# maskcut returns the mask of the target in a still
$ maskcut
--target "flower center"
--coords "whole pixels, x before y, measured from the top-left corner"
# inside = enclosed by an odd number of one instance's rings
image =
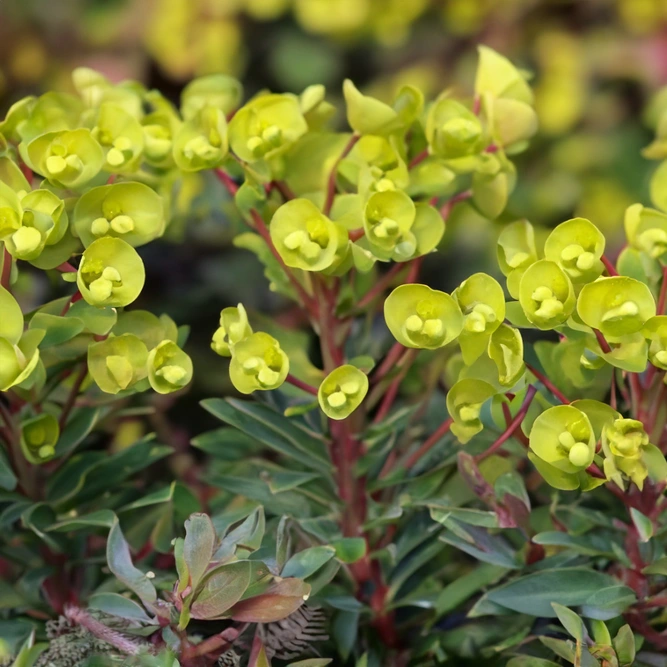
[[[571,244],[562,250],[561,255],[561,259],[562,263],[568,272],[577,275],[583,272],[589,271],[594,265],[596,260],[595,256],[592,252],[585,250],[580,244]]]
[[[346,404],[351,396],[352,397],[358,393],[361,385],[355,381],[349,381],[336,386],[335,390],[328,395],[326,399],[328,404],[333,408],[336,409],[340,408]]]
[[[62,177],[80,173],[83,168],[83,162],[77,155],[69,152],[67,147],[62,142],[55,141],[50,145],[49,155],[46,159],[45,165],[45,169],[48,175],[54,177]]]
[[[321,219],[312,219],[305,224],[306,230],[297,230],[287,235],[283,242],[286,248],[299,254],[307,261],[314,261],[318,259],[324,249],[328,246],[330,239],[329,231],[326,224]]]
[[[17,255],[27,255],[37,250],[42,243],[42,235],[37,228],[23,225],[12,236],[12,241],[16,249]]]
[[[637,239],[637,242],[641,249],[653,258],[658,258],[667,252],[667,231],[657,228],[652,228],[646,230],[639,235]]]
[[[133,376],[133,369],[131,364],[126,357],[119,355],[111,355],[106,358],[106,365],[107,369],[121,389],[126,389],[129,385]]]
[[[618,306],[607,310],[601,318],[603,322],[618,321],[628,317],[634,317],[638,315],[639,311],[638,305],[633,301],[625,301]]]
[[[154,124],[144,126],[145,150],[146,156],[150,159],[155,161],[164,159],[169,153],[172,147],[171,135],[167,128],[161,125]]]
[[[270,387],[275,385],[279,380],[282,367],[282,358],[273,350],[269,350],[262,356],[251,356],[242,363],[242,367],[245,373],[255,377],[258,383],[262,387]]]
[[[282,129],[276,125],[263,125],[256,135],[250,137],[247,142],[247,147],[255,157],[261,157],[270,151],[279,147],[282,141]]]
[[[118,270],[112,266],[104,267],[101,271],[96,262],[92,267],[83,267],[82,274],[84,281],[88,283],[88,288],[93,298],[98,302],[103,302],[107,300],[112,296],[114,289],[122,285],[122,279]]]
[[[558,316],[563,312],[564,306],[562,302],[557,298],[549,287],[545,286],[540,286],[532,293],[531,297],[535,303],[535,315],[545,320],[549,320]]]
[[[156,371],[156,375],[161,377],[172,386],[183,386],[187,377],[187,372],[183,367],[175,365],[164,365]]]
[[[566,452],[571,463],[578,467],[583,467],[588,463],[590,456],[590,451],[588,446],[585,442],[577,441],[572,433],[566,430],[561,433],[558,438],[561,449]]]
[[[495,311],[489,306],[483,303],[476,303],[465,316],[464,323],[464,328],[471,333],[483,333],[486,329],[487,323],[494,323],[497,319]]]

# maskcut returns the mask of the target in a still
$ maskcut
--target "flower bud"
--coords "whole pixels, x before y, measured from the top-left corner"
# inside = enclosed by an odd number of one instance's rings
[[[369,384],[368,377],[357,367],[350,365],[344,365],[333,370],[322,382],[318,391],[318,402],[323,412],[331,419],[338,420],[345,419],[360,405],[367,393]]]

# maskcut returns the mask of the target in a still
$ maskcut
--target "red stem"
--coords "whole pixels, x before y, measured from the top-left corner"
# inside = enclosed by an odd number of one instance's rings
[[[397,263],[392,266],[358,302],[356,306],[359,309],[363,308],[375,299],[383,294],[397,276],[406,266],[406,264]]]
[[[217,177],[220,181],[225,187],[228,191],[231,196],[234,197],[238,191],[239,187],[233,180],[224,170],[220,169],[215,169],[214,172]]]
[[[472,190],[466,190],[452,197],[448,200],[441,206],[440,211],[442,217],[446,221],[451,213],[451,211],[456,204],[466,200],[472,197]]]
[[[318,390],[316,388],[309,384],[300,380],[291,374],[287,374],[286,381],[290,384],[306,392],[315,396],[319,395],[318,394]]]
[[[430,149],[426,148],[413,157],[409,163],[408,168],[411,169],[415,167],[429,157],[429,150]]]
[[[667,266],[662,266],[662,280],[661,287],[657,304],[657,314],[660,315],[665,314],[665,305],[667,298]]]
[[[379,423],[387,416],[397,396],[401,383],[408,371],[418,352],[416,349],[410,349],[405,351],[402,357],[398,363],[400,370],[389,386],[384,396],[380,406],[373,420],[373,423]]]
[[[373,382],[376,383],[380,381],[394,366],[403,353],[406,348],[401,343],[396,342],[390,349],[381,365],[376,369],[373,375]]]
[[[296,198],[295,194],[287,184],[285,181],[273,181],[274,186],[281,194],[285,201],[288,201]]]
[[[571,401],[550,381],[547,377],[532,366],[526,363],[526,367],[529,371],[532,374],[559,400],[564,404],[569,404]]]
[[[604,255],[602,255],[601,259],[607,271],[610,276],[617,276],[619,275],[616,269],[611,261]]]
[[[0,283],[2,287],[9,291],[10,290],[10,286],[12,263],[12,257],[5,247],[3,245],[3,258],[2,273],[0,279]]]
[[[526,395],[522,404],[514,419],[504,432],[500,436],[486,451],[474,458],[478,462],[486,458],[496,452],[514,433],[520,426],[526,415],[532,401],[537,391],[536,387],[532,385],[528,387]]]
[[[327,190],[325,202],[323,209],[324,215],[329,216],[334,200],[336,192],[336,180],[338,168],[341,162],[350,152],[361,137],[361,135],[354,133],[343,150],[341,154],[336,160],[330,172],[327,185]]]
[[[600,346],[600,347],[605,354],[608,354],[612,351],[602,332],[597,329],[592,329]]]
[[[450,428],[453,423],[453,418],[449,417],[437,429],[422,445],[405,460],[404,467],[407,469],[411,469],[423,456],[427,454],[430,449],[439,442],[450,429]]]

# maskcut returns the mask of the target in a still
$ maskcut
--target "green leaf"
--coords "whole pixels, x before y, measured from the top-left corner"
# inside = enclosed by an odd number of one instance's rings
[[[290,663],[287,667],[324,667],[332,663],[333,661],[332,659],[324,658],[309,658],[311,659],[302,660],[294,663]]]
[[[196,589],[210,562],[213,552],[216,537],[214,528],[210,518],[204,514],[193,514],[185,523],[185,529],[186,533],[183,548],[183,557],[188,568],[191,588]]]
[[[517,612],[540,617],[555,617],[556,613],[551,605],[555,602],[567,606],[577,606],[586,604],[602,589],[614,586],[615,580],[610,576],[596,571],[583,568],[565,568],[554,570],[547,570],[520,577],[504,585],[489,592],[487,596],[490,601]]]
[[[66,318],[39,312],[32,317],[29,327],[31,329],[40,329],[46,331],[45,335],[40,344],[40,349],[46,348],[61,344],[70,340],[83,331],[84,327],[84,322],[80,319],[71,317]]]
[[[230,612],[231,617],[237,621],[255,623],[268,623],[280,620],[288,616],[298,609],[308,597],[311,589],[309,585],[299,579],[285,578],[272,584],[263,593],[237,603]]]
[[[213,415],[261,442],[278,453],[292,458],[313,469],[331,476],[332,467],[324,442],[268,406],[232,399],[208,399],[202,402],[202,406]]]
[[[120,594],[108,592],[93,594],[88,601],[88,608],[95,609],[127,620],[138,621],[144,623],[151,623],[151,619],[142,607],[134,601]]]
[[[558,617],[560,621],[570,635],[579,642],[583,642],[586,633],[584,623],[580,616],[570,609],[557,603],[552,603],[551,605]]]
[[[200,590],[196,594],[191,606],[191,614],[193,618],[209,620],[223,617],[228,610],[241,599],[251,580],[252,565],[251,561],[239,561],[217,567],[209,572],[202,581]]]
[[[306,549],[292,556],[287,562],[281,573],[281,577],[292,577],[301,579],[305,579],[313,574],[332,558],[336,552],[335,548],[331,546],[318,546]]]
[[[544,659],[531,656],[519,656],[514,658],[513,658],[507,663],[506,667],[558,667],[558,664],[549,660]]]
[[[636,644],[634,635],[629,625],[623,625],[613,639],[613,646],[616,652],[619,662],[620,667],[627,667],[634,663],[636,652]]]
[[[0,488],[4,489],[8,491],[13,491],[17,485],[17,479],[7,459],[4,448],[0,448]]]
[[[110,510],[104,509],[84,515],[70,518],[60,521],[49,528],[50,531],[66,532],[79,530],[88,527],[100,527],[111,528],[116,520],[115,514]]]
[[[653,535],[654,531],[652,520],[634,508],[630,508],[630,513],[633,523],[637,530],[641,542],[648,542]]]
[[[73,452],[92,430],[97,422],[102,412],[101,408],[80,408],[74,414],[68,422],[61,434],[56,447],[56,458],[63,457],[68,455]]]
[[[352,563],[356,562],[365,556],[367,552],[367,544],[365,538],[359,537],[348,537],[334,541],[331,545],[335,550],[335,555],[337,559],[345,563]]]
[[[134,592],[144,603],[151,604],[155,602],[158,597],[155,588],[147,576],[133,565],[128,545],[117,520],[110,529],[107,547],[107,562],[110,570],[119,580]]]

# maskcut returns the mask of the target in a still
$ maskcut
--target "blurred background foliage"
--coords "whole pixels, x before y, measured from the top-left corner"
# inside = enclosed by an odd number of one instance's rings
[[[621,240],[624,209],[634,202],[648,202],[647,187],[653,165],[640,154],[652,138],[651,102],[667,78],[667,0],[0,0],[0,111],[17,99],[50,89],[69,90],[71,69],[83,65],[100,70],[113,81],[138,79],[176,101],[183,86],[194,76],[221,71],[241,78],[248,96],[264,88],[297,92],[313,82],[326,84],[330,98],[341,97],[341,83],[346,76],[377,97],[390,98],[403,82],[418,86],[431,98],[450,86],[469,92],[462,82],[472,82],[478,44],[484,42],[531,73],[541,128],[529,150],[517,157],[518,186],[501,221],[491,223],[466,206],[458,206],[443,242],[446,251],[425,264],[425,281],[448,291],[475,270],[492,271],[499,223],[525,217],[545,229],[576,215],[588,217],[606,233],[614,258]],[[196,402],[205,395],[233,393],[223,361],[213,355],[208,346],[221,308],[242,301],[250,309],[271,313],[278,324],[299,325],[283,300],[268,291],[261,267],[248,253],[231,247],[232,231],[240,224],[219,184],[209,175],[193,175],[178,196],[179,217],[163,243],[151,245],[144,257],[150,281],[138,307],[164,311],[193,327],[188,350],[195,361],[195,386],[170,414],[175,424],[152,424],[180,448],[187,468],[189,438],[207,426]],[[50,287],[27,283],[22,286],[26,302]],[[134,441],[139,424],[130,419],[118,437]]]

